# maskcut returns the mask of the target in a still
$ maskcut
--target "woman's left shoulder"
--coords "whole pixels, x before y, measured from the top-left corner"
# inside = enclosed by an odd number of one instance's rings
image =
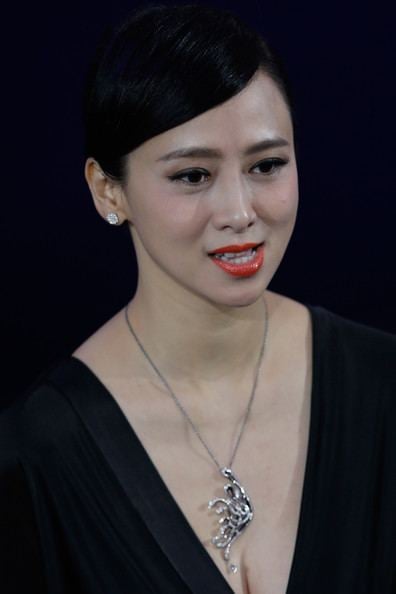
[[[314,329],[319,336],[327,338],[330,343],[337,346],[340,351],[352,355],[365,359],[370,366],[376,363],[382,365],[387,363],[392,365],[393,374],[396,378],[396,335],[355,320],[350,319],[319,306],[308,305],[307,307],[310,312]]]
[[[333,392],[337,394],[337,401],[348,403],[356,413],[356,417],[381,418],[393,433],[396,420],[396,336],[387,332],[347,318],[321,307],[308,306],[312,316],[314,352],[317,373],[331,385]]]
[[[326,378],[331,370],[332,380],[335,373],[344,381],[347,376],[354,384],[384,390],[396,401],[396,335],[348,318],[317,305],[303,304],[275,294],[270,294],[268,299],[269,307],[277,314],[281,313],[282,318],[288,320],[287,327],[288,336],[293,336],[295,329],[306,334],[308,342],[311,341],[314,360],[318,368],[326,372]]]

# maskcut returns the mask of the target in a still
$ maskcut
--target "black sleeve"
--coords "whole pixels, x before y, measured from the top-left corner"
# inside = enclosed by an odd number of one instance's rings
[[[0,424],[0,591],[4,594],[45,594],[46,589],[42,572],[41,554],[37,529],[35,521],[30,493],[27,485],[22,463],[18,459],[17,452],[10,447],[10,439],[6,436],[11,434],[10,426],[2,417]]]

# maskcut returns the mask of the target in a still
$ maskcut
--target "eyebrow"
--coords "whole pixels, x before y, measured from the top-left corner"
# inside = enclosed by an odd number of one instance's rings
[[[221,151],[212,148],[195,146],[177,149],[168,153],[156,160],[159,161],[168,161],[181,158],[221,158],[222,154]],[[281,137],[273,137],[275,138],[265,139],[251,145],[242,153],[246,156],[249,156],[264,150],[287,146],[289,146],[289,142],[285,139]]]

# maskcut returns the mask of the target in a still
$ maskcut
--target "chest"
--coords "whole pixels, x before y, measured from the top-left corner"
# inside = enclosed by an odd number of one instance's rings
[[[148,425],[137,418],[137,411],[125,405],[124,410],[169,491],[202,545],[234,592],[238,594],[285,594],[292,564],[298,526],[308,442],[310,405],[308,392],[300,391],[299,395],[291,395],[287,413],[269,417],[258,410],[249,420],[233,468],[235,475],[244,488],[252,504],[254,514],[251,522],[234,541],[230,550],[230,561],[239,567],[238,574],[229,573],[223,554],[223,550],[216,548],[212,542],[213,537],[219,534],[219,517],[214,511],[208,509],[208,501],[217,498],[228,498],[223,489],[228,481],[222,476],[189,426],[177,417],[171,417],[176,421],[166,420],[154,427],[151,421]],[[233,440],[226,422],[223,429],[215,422],[206,428],[205,437],[212,446]],[[219,462],[228,465],[227,448],[220,448]]]

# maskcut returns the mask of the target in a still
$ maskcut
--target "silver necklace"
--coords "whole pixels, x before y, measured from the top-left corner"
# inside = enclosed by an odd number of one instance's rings
[[[208,504],[208,508],[215,511],[218,516],[218,532],[212,539],[212,544],[223,551],[223,558],[226,562],[228,571],[237,574],[238,566],[230,561],[230,550],[233,543],[245,530],[252,520],[254,513],[252,504],[245,490],[231,469],[249,417],[256,391],[259,372],[265,349],[268,331],[268,311],[265,299],[263,299],[265,314],[263,339],[255,369],[253,384],[239,434],[233,449],[228,466],[221,465],[203,438],[200,432],[164,377],[148,354],[134,330],[128,316],[128,304],[125,308],[125,318],[127,325],[137,344],[147,360],[167,389],[174,402],[194,432],[221,474],[228,481],[224,486],[225,497],[212,499]]]

